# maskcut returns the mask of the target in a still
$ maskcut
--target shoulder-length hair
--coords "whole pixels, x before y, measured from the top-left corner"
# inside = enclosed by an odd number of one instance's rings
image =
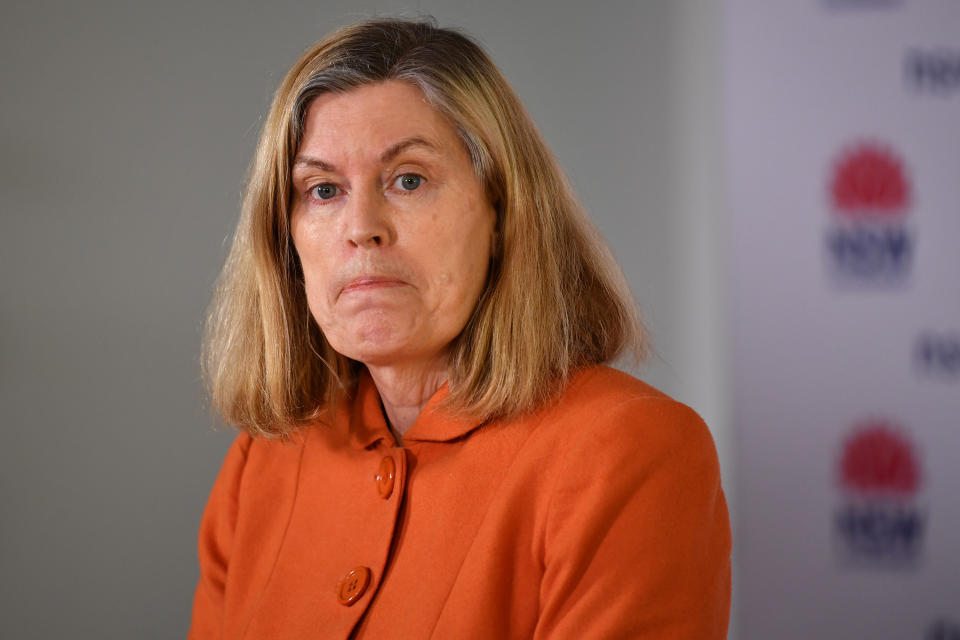
[[[302,270],[290,234],[291,164],[303,134],[305,112],[312,99],[327,92],[346,92],[363,85],[393,80],[414,84],[454,126],[496,212],[496,240],[486,285],[469,322],[450,347],[447,408],[485,419],[525,412],[548,400],[578,367],[610,361],[626,350],[640,358],[647,344],[636,306],[623,275],[585,213],[525,109],[493,62],[475,42],[457,31],[439,28],[432,21],[374,20],[343,28],[308,49],[289,71],[275,95],[251,167],[240,221],[208,314],[204,350],[204,372],[213,404],[228,422],[255,435],[286,435],[351,393],[363,365],[335,352],[309,313]]]

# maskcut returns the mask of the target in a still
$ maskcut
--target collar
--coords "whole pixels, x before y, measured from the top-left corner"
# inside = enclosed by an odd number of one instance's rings
[[[483,421],[477,418],[451,411],[441,406],[449,395],[449,385],[445,382],[431,398],[423,409],[415,422],[403,436],[403,442],[447,442],[462,437],[481,425]],[[364,368],[359,378],[349,418],[351,440],[357,448],[368,448],[383,440],[394,443],[394,438],[384,416],[378,391],[368,371]]]

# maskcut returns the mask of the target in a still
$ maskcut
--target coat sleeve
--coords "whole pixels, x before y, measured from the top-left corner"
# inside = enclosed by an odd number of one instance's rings
[[[201,521],[198,545],[198,556],[200,568],[200,578],[195,592],[191,625],[187,640],[204,640],[222,637],[223,611],[225,590],[229,561],[237,520],[239,491],[251,441],[248,435],[240,433],[230,448],[215,482]]]
[[[540,639],[642,638],[648,640],[709,640],[726,638],[730,599],[730,528],[713,439],[702,420],[688,407],[666,398],[640,398],[614,407],[588,427],[584,426],[568,445],[547,513],[539,618],[534,637]]]

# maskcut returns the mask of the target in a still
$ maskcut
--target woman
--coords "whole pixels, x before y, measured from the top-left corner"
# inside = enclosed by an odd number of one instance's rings
[[[191,638],[722,638],[726,632],[729,601],[729,527],[713,441],[697,414],[647,385],[601,364],[646,345],[625,280],[589,223],[519,101],[487,56],[468,38],[425,22],[371,21],[338,31],[308,50],[290,70],[275,97],[256,153],[242,217],[209,318],[206,364],[214,404],[240,431],[214,486],[199,532],[201,575],[194,602]]]

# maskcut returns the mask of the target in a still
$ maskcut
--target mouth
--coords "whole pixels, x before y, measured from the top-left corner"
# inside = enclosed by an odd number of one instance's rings
[[[386,276],[363,276],[354,279],[345,284],[340,292],[341,296],[346,294],[355,293],[393,287],[405,286],[407,283],[397,278]]]

